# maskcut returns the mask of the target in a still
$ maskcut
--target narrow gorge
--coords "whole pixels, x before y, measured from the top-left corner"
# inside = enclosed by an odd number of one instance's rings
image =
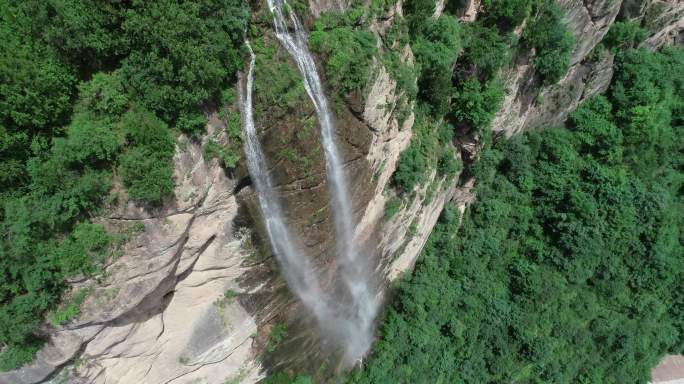
[[[651,369],[684,354],[683,167],[684,107],[684,2],[673,0],[254,0],[185,0],[176,2],[32,1],[3,4],[1,35],[7,42],[0,71],[0,191],[0,384],[45,384],[568,383],[664,383],[681,377]]]

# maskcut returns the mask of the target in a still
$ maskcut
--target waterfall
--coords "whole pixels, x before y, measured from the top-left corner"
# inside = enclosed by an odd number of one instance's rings
[[[307,258],[303,256],[302,248],[296,237],[292,236],[284,220],[283,211],[275,192],[272,179],[268,172],[268,166],[258,138],[254,123],[252,104],[252,88],[255,57],[249,41],[244,41],[250,53],[250,61],[244,92],[242,86],[238,87],[245,138],[244,148],[246,156],[248,169],[255,187],[259,204],[268,238],[273,251],[282,269],[286,281],[305,306],[311,310],[319,322],[330,321],[336,317],[329,305],[330,300],[325,298],[315,273]]]
[[[305,88],[315,108],[319,123],[325,156],[328,181],[330,186],[331,202],[336,234],[337,256],[343,281],[351,296],[352,304],[350,320],[355,327],[344,341],[346,358],[351,361],[358,359],[366,353],[371,344],[373,320],[377,311],[378,303],[371,285],[371,273],[364,258],[360,258],[358,250],[354,244],[354,223],[349,194],[341,158],[335,142],[335,132],[334,121],[313,59],[307,48],[307,36],[300,21],[285,0],[268,0],[268,4],[273,16],[276,37],[294,60],[303,77]],[[285,18],[283,7],[287,7],[287,12],[294,31],[290,33]]]
[[[349,318],[347,309],[337,300],[323,292],[314,270],[309,262],[297,237],[290,232],[285,222],[282,208],[276,194],[273,181],[268,172],[268,166],[257,135],[253,117],[252,95],[253,73],[256,59],[248,40],[244,41],[250,53],[250,60],[244,92],[242,86],[238,87],[245,138],[244,148],[247,161],[247,166],[256,190],[258,200],[269,242],[280,265],[287,283],[302,302],[313,314],[321,328],[344,345],[346,362],[353,363],[369,349],[372,335],[370,325],[372,317],[368,323],[360,322],[357,316]]]

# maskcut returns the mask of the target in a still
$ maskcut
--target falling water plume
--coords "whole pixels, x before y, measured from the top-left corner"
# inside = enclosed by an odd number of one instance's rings
[[[292,57],[303,77],[305,88],[314,105],[319,122],[326,163],[326,168],[331,194],[331,203],[335,224],[338,259],[343,280],[352,298],[353,312],[354,319],[350,319],[354,325],[344,341],[346,359],[353,363],[366,353],[371,344],[373,320],[377,312],[378,302],[370,283],[371,275],[365,259],[359,257],[359,253],[354,244],[354,223],[349,194],[341,158],[334,138],[335,130],[334,121],[313,58],[307,48],[307,36],[301,23],[285,0],[268,0],[268,4],[273,16],[276,37]],[[286,7],[294,32],[290,34],[282,7]]]
[[[292,235],[284,220],[283,211],[275,192],[273,180],[268,172],[268,166],[258,138],[254,123],[252,103],[253,73],[256,59],[249,41],[245,41],[250,53],[250,60],[244,93],[240,85],[239,94],[245,137],[245,152],[247,160],[247,166],[255,186],[258,200],[268,238],[273,251],[281,267],[286,280],[293,291],[312,312],[319,322],[324,322],[335,318],[334,312],[329,305],[330,300],[325,297],[312,267],[304,254],[297,238]]]

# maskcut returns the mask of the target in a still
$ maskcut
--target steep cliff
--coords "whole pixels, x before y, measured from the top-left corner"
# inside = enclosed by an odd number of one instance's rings
[[[577,43],[573,52],[570,69],[558,83],[550,86],[543,86],[535,76],[532,64],[533,53],[519,57],[515,65],[503,76],[506,80],[506,95],[503,105],[492,124],[492,131],[503,133],[508,136],[529,129],[537,128],[543,125],[560,125],[567,117],[582,101],[605,91],[612,77],[613,56],[604,50],[592,52],[604,36],[619,14],[621,18],[638,22],[650,31],[650,37],[641,44],[651,49],[656,49],[662,45],[675,42],[679,39],[684,29],[684,4],[676,1],[582,1],[560,1],[559,3],[566,12],[566,21],[576,38]]]
[[[269,369],[302,366],[334,370],[336,352],[315,332],[315,324],[292,297],[267,246],[245,165],[228,175],[215,160],[205,159],[201,144],[182,137],[177,142],[175,161],[175,198],[160,209],[150,211],[131,203],[113,207],[99,221],[109,227],[145,229],[134,233],[119,257],[110,261],[99,278],[75,283],[73,290],[91,289],[76,320],[50,331],[50,341],[39,353],[35,362],[15,371],[0,374],[0,383],[193,383],[256,382]],[[391,182],[401,152],[410,144],[415,115],[400,108],[402,92],[382,60],[373,62],[371,80],[360,92],[335,99],[335,112],[346,171],[350,177],[358,243],[374,266],[379,286],[384,288],[412,267],[445,204],[452,201],[462,209],[475,198],[470,190],[474,181],[466,177],[444,178],[432,171],[427,182],[401,201],[397,213],[386,219],[385,206],[396,195]],[[333,256],[334,242],[325,168],[313,106],[306,96],[295,67],[272,34],[267,7],[262,3],[253,15],[257,61],[255,75],[255,118],[292,230],[302,236],[307,252],[321,276],[333,276],[336,267]],[[535,77],[532,61],[534,52],[522,53],[505,73],[506,95],[490,129],[507,136],[543,125],[561,124],[580,102],[605,90],[612,76],[612,55],[606,51],[591,53],[618,16],[642,21],[652,34],[643,44],[651,49],[682,38],[684,5],[675,1],[560,0],[576,40],[569,71],[557,84],[545,86]],[[388,28],[403,14],[400,0],[372,21],[369,28],[379,40],[386,39]],[[325,10],[349,8],[345,1],[310,1],[308,25]],[[477,137],[457,137],[453,148],[467,159],[477,155]],[[215,113],[210,120],[207,136],[220,140],[226,127]],[[478,18],[479,1],[469,1],[461,11],[463,23]],[[400,48],[402,63],[414,63],[410,44]],[[326,280],[332,290],[337,282]],[[435,15],[445,8],[442,1]]]

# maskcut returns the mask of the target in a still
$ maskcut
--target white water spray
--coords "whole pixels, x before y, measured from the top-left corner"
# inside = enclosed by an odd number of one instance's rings
[[[346,311],[339,301],[332,298],[322,290],[313,268],[303,252],[303,248],[298,238],[291,233],[285,222],[282,208],[276,194],[273,181],[268,172],[268,166],[258,138],[253,118],[252,97],[253,74],[255,62],[255,57],[249,41],[245,41],[250,53],[250,63],[244,92],[239,86],[239,95],[245,135],[245,151],[248,169],[255,187],[260,208],[271,247],[280,265],[287,283],[302,302],[313,314],[321,328],[338,340],[349,342],[357,343],[359,332],[355,319],[345,316]],[[347,355],[348,362],[353,363],[358,356]]]
[[[274,253],[281,266],[286,280],[295,293],[312,312],[319,321],[324,321],[335,318],[334,312],[329,305],[329,300],[325,299],[313,269],[307,259],[303,255],[302,248],[296,238],[290,232],[284,221],[283,211],[275,193],[273,181],[268,172],[268,166],[258,138],[254,123],[252,104],[252,88],[255,59],[250,43],[246,41],[251,57],[246,81],[245,92],[239,86],[239,97],[242,105],[241,109],[245,135],[245,151],[248,169],[256,189],[259,204],[270,243]]]
[[[362,357],[371,346],[373,320],[377,312],[378,303],[371,285],[371,273],[365,259],[360,258],[354,242],[354,220],[342,162],[334,138],[335,131],[332,115],[313,59],[307,48],[307,36],[298,18],[285,0],[268,0],[268,4],[273,16],[276,37],[295,61],[304,79],[305,88],[314,105],[319,122],[326,161],[326,168],[331,194],[331,204],[335,223],[338,257],[342,278],[352,297],[351,319],[355,327],[343,342],[345,346],[345,356],[348,361],[353,362]],[[288,29],[282,7],[287,7],[289,18],[294,30],[292,34]]]

